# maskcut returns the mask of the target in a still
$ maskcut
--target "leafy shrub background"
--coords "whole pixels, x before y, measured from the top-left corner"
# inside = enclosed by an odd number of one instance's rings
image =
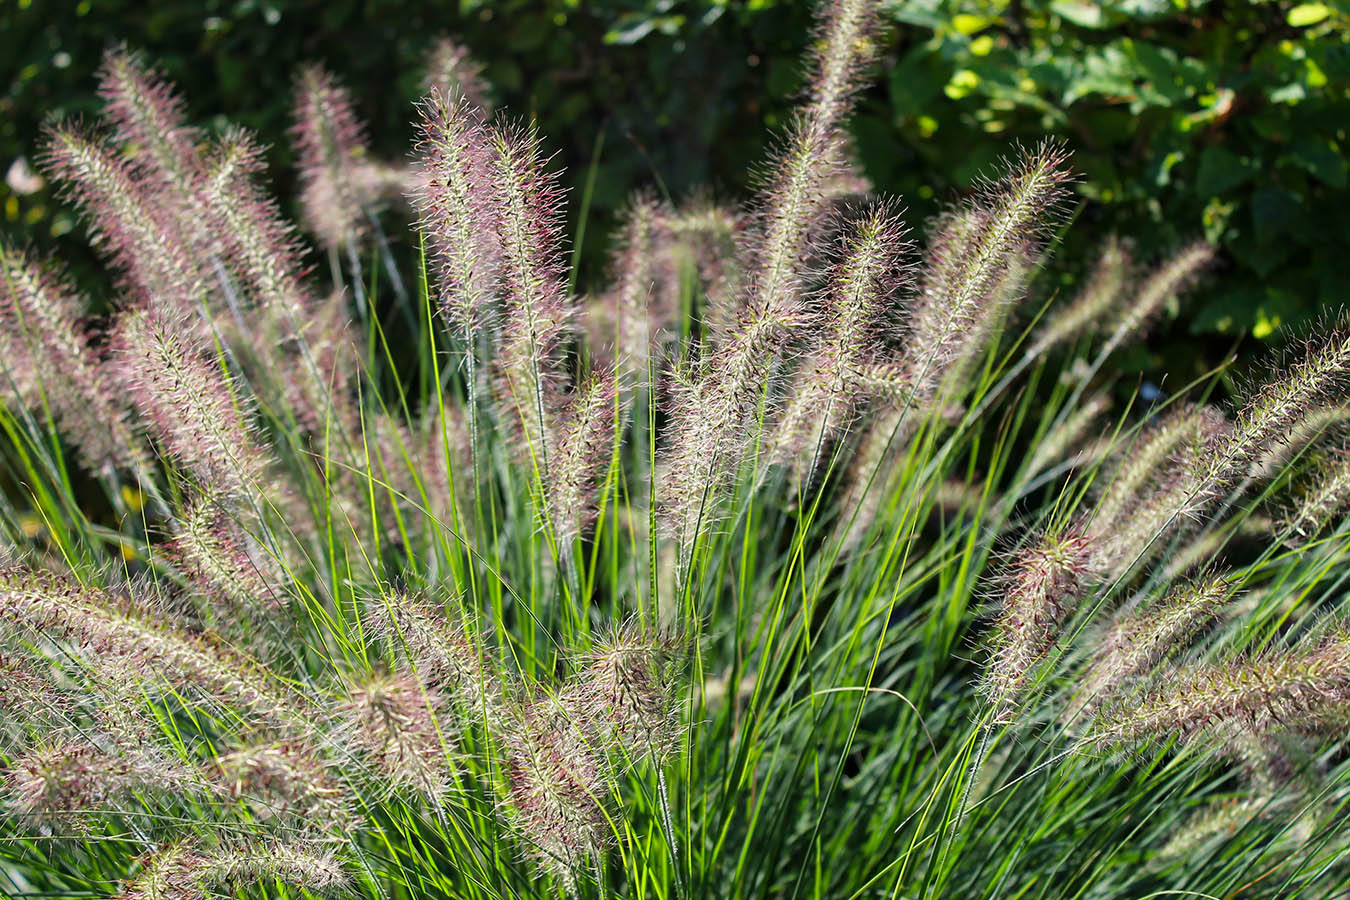
[[[1225,249],[1222,265],[1183,310],[1181,325],[1124,361],[1126,366],[1184,374],[1211,366],[1240,342],[1277,337],[1341,299],[1350,239],[1345,129],[1350,120],[1350,18],[1338,4],[1129,1],[1117,3],[908,0],[893,6],[883,73],[853,123],[864,167],[881,190],[902,193],[916,222],[971,185],[1011,143],[1058,135],[1074,149],[1084,216],[1098,226],[1069,232],[1080,235],[1112,229],[1138,237],[1141,257],[1155,256],[1202,232]],[[286,136],[295,66],[305,59],[322,60],[351,86],[380,153],[396,157],[409,145],[408,106],[419,93],[419,64],[428,45],[439,34],[453,34],[482,61],[503,105],[539,120],[577,197],[590,196],[581,260],[592,271],[603,260],[602,240],[631,189],[656,183],[676,197],[705,184],[721,195],[740,196],[745,184],[718,182],[712,173],[741,173],[763,158],[765,126],[780,126],[799,86],[798,57],[809,34],[809,5],[768,0],[726,2],[517,0],[437,6],[406,0],[127,2],[6,2],[0,30],[0,162],[32,154],[39,125],[48,112],[91,112],[92,75],[107,44],[120,40],[146,51],[173,80],[190,87],[194,115],[241,120],[271,146],[273,169],[284,194],[293,186]],[[22,197],[1,186],[7,232],[59,236],[75,225],[45,191]],[[1060,259],[1088,260],[1091,248],[1070,245]],[[60,241],[68,259],[78,243]]]

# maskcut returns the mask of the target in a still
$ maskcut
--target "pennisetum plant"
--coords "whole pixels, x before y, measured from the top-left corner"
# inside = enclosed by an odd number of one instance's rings
[[[410,158],[378,160],[350,93],[318,64],[296,78],[295,125],[302,231],[267,193],[264,150],[242,129],[197,127],[187,100],[135,51],[111,50],[100,75],[98,120],[51,123],[44,140],[46,173],[62,186],[111,272],[112,311],[97,317],[58,261],[0,246],[0,887],[5,893],[157,900],[338,894],[377,898],[892,898],[1343,897],[1349,892],[1350,640],[1346,622],[1350,330],[1331,322],[1246,390],[1218,371],[1148,403],[1113,376],[1116,352],[1141,339],[1216,257],[1202,241],[1151,264],[1127,237],[1106,236],[1075,291],[1054,299],[1040,279],[1075,200],[1068,147],[1012,148],[998,171],[928,224],[910,221],[900,198],[876,196],[856,170],[847,127],[853,99],[887,46],[881,10],[872,0],[826,0],[806,63],[806,89],[757,194],[740,202],[639,193],[629,201],[602,280],[579,295],[564,250],[565,196],[544,135],[493,99],[467,49],[445,39],[430,45]]]

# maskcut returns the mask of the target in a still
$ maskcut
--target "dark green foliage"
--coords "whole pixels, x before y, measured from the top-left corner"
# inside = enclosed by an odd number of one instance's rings
[[[1202,233],[1224,250],[1220,267],[1183,311],[1190,333],[1267,337],[1273,329],[1308,318],[1341,299],[1350,229],[1345,146],[1350,113],[1350,18],[1336,4],[1212,2],[977,2],[973,0],[915,0],[894,8],[900,26],[888,104],[867,107],[857,124],[864,157],[873,178],[915,200],[926,189],[960,188],[989,166],[1002,142],[984,135],[1027,141],[1051,132],[1073,145],[1090,229],[1079,229],[1060,258],[1088,259],[1083,234],[1111,229],[1137,238],[1141,255],[1152,256]],[[1173,364],[1194,353],[1193,340],[1178,336]]]
[[[893,6],[881,84],[866,95],[852,126],[867,172],[879,189],[904,195],[914,222],[967,188],[1014,139],[1028,142],[1053,133],[1073,146],[1089,228],[1078,229],[1059,259],[1088,260],[1087,237],[1113,229],[1136,237],[1141,257],[1155,257],[1202,233],[1224,248],[1221,264],[1184,309],[1181,333],[1205,335],[1199,354],[1194,337],[1165,337],[1127,361],[1143,368],[1190,372],[1222,357],[1242,334],[1268,338],[1340,299],[1336,291],[1350,244],[1345,122],[1350,122],[1350,39],[1345,11],[1321,4],[908,0]],[[267,142],[283,197],[294,190],[286,139],[293,73],[301,60],[321,60],[350,86],[379,153],[397,159],[409,144],[408,105],[420,92],[419,63],[436,35],[454,35],[483,62],[500,104],[539,121],[578,201],[592,184],[581,256],[585,275],[597,275],[616,212],[632,189],[655,185],[677,197],[703,184],[728,197],[744,196],[742,175],[763,157],[765,136],[781,125],[800,84],[798,57],[810,33],[808,5],[767,0],[640,0],[420,3],[409,0],[309,0],[170,2],[19,0],[0,11],[0,166],[33,154],[39,122],[50,112],[92,112],[90,85],[104,47],[119,40],[143,50],[191,93],[193,117],[209,124],[228,113]],[[45,242],[74,225],[44,191],[21,197],[0,185],[0,230]],[[64,241],[67,259],[80,242]]]

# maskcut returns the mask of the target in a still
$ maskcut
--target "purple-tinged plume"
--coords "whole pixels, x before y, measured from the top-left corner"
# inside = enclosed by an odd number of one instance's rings
[[[482,76],[483,66],[472,57],[467,49],[450,38],[441,38],[436,41],[427,57],[425,94],[439,94],[455,105],[462,101],[485,114],[490,114],[492,110],[491,93],[489,86]]]
[[[1002,608],[994,626],[992,650],[981,683],[981,692],[999,706],[995,713],[1001,721],[1010,721],[1014,712],[1013,705],[1029,685],[1037,670],[1056,643],[1062,625],[1077,609],[1084,590],[1092,578],[1092,546],[1085,535],[1069,530],[1062,533],[1048,533],[1038,538],[1016,554],[1002,579]]]
[[[1336,447],[1326,451],[1318,463],[1312,483],[1296,499],[1289,513],[1285,527],[1291,532],[1295,540],[1308,540],[1314,538],[1350,507],[1350,451],[1344,447]]]
[[[84,305],[62,273],[49,266],[45,270],[34,261],[0,242],[0,329],[15,346],[25,348],[24,356],[6,360],[12,367],[25,357],[31,362],[34,389],[38,384],[63,433],[78,447],[86,463],[96,472],[112,465],[146,478],[152,470],[147,447],[128,423],[127,410],[116,401],[116,392],[108,371],[86,339],[80,324]]]
[[[1335,635],[1313,650],[1272,652],[1231,662],[1184,667],[1167,674],[1146,697],[1102,710],[1093,735],[1097,741],[1113,743],[1191,737],[1203,729],[1239,726],[1258,733],[1276,727],[1317,727],[1326,713],[1341,709],[1350,697],[1350,644],[1344,635]]]
[[[655,633],[634,621],[620,626],[600,640],[578,662],[577,673],[564,690],[560,702],[575,723],[591,733],[594,745],[615,750],[622,758],[633,761],[649,756],[659,763],[677,748],[682,735],[681,714],[684,690],[683,665],[686,649],[683,642],[673,634]]]
[[[242,624],[267,616],[284,600],[269,558],[229,513],[210,497],[202,497],[187,506],[175,525],[171,553],[192,584],[194,589],[224,621]]]
[[[1109,542],[1126,520],[1165,485],[1185,457],[1192,456],[1219,436],[1227,426],[1223,415],[1217,409],[1182,403],[1166,413],[1136,437],[1128,441],[1095,479],[1100,496],[1092,515],[1092,531]]]
[[[69,828],[73,818],[124,810],[129,803],[203,792],[207,785],[194,770],[150,747],[104,746],[86,735],[37,747],[15,759],[3,776],[4,805],[15,815],[34,822]]]
[[[329,834],[349,832],[359,822],[347,792],[336,783],[333,772],[314,748],[292,740],[259,744],[220,754],[215,758],[216,776],[227,796],[248,806],[253,814],[263,821],[280,822],[304,832]]]
[[[565,543],[579,536],[597,514],[599,484],[615,452],[616,426],[619,403],[615,373],[606,372],[595,375],[572,394],[566,410],[560,412],[553,458],[550,463],[545,488],[547,494],[549,523],[558,542]]]
[[[176,320],[151,310],[132,308],[119,316],[111,341],[116,379],[127,393],[165,451],[208,490],[238,499],[253,496],[264,470],[264,458],[249,421],[250,410],[218,360],[209,357]]]
[[[564,711],[545,700],[527,710],[522,726],[507,738],[505,815],[541,868],[556,877],[570,890],[579,875],[615,845],[611,817],[612,774],[603,753]]]
[[[301,246],[293,226],[283,219],[275,201],[258,185],[257,178],[266,170],[262,147],[243,129],[230,129],[215,143],[207,156],[198,194],[217,244],[222,250],[248,299],[263,311],[268,327],[260,337],[275,342],[293,336],[314,300],[302,281]]]
[[[139,874],[124,884],[116,900],[206,900],[227,891],[233,894],[250,885],[283,882],[313,893],[335,892],[348,886],[349,877],[331,849],[321,844],[290,841],[227,844],[208,850],[188,839],[148,853],[141,861]]]
[[[169,83],[147,65],[141,55],[121,47],[106,52],[100,72],[100,95],[104,102],[103,115],[112,123],[117,140],[125,146],[141,177],[156,187],[155,196],[171,209],[182,224],[191,225],[192,203],[202,176],[202,161],[198,148],[201,138],[200,132],[186,124],[186,104]]]
[[[1054,347],[1100,329],[1104,318],[1121,306],[1135,274],[1130,242],[1113,235],[1107,239],[1098,252],[1097,261],[1085,283],[1076,296],[1067,304],[1051,312],[1027,352],[1030,356],[1037,356]]]
[[[490,312],[498,291],[500,250],[490,142],[480,111],[435,89],[422,101],[416,186],[412,198],[432,251],[440,311],[460,336],[472,340],[473,331]]]
[[[916,396],[926,402],[935,396],[944,382],[948,368],[984,346],[969,339],[984,332],[999,308],[1020,296],[1020,279],[1027,270],[1027,259],[1057,220],[1057,210],[1066,196],[1067,155],[1063,149],[1048,144],[1022,155],[1002,180],[984,188],[969,206],[949,214],[929,255],[928,269],[905,332],[905,367],[915,373]]]
[[[672,438],[666,454],[661,503],[665,527],[687,549],[719,519],[726,492],[756,436],[761,410],[777,363],[793,333],[807,321],[804,261],[810,257],[809,239],[822,208],[822,186],[841,165],[844,140],[839,126],[859,81],[858,74],[872,58],[876,6],[868,0],[838,0],[824,9],[821,37],[811,63],[809,102],[788,136],[743,243],[744,277],[736,322],[715,356],[681,386],[671,407]]]
[[[550,482],[558,415],[566,377],[563,364],[564,338],[571,325],[572,308],[568,298],[561,244],[561,193],[556,176],[546,172],[537,134],[521,129],[493,128],[490,132],[491,153],[489,167],[495,190],[494,203],[500,234],[502,270],[506,301],[498,358],[499,396],[507,408],[507,417],[519,431],[522,453],[544,485]]]
[[[1341,401],[1344,387],[1350,380],[1350,331],[1342,327],[1331,330],[1330,334],[1315,345],[1282,376],[1261,386],[1238,412],[1232,429],[1215,443],[1205,460],[1203,492],[1215,490],[1242,476],[1268,449],[1285,441],[1290,434],[1297,433],[1316,410],[1330,403]]]
[[[1166,304],[1196,281],[1215,256],[1215,248],[1202,241],[1198,241],[1183,248],[1148,275],[1124,304],[1115,328],[1103,348],[1103,354],[1108,353],[1122,345],[1126,340],[1142,338],[1163,310]]]
[[[176,220],[157,203],[150,184],[144,182],[135,168],[105,142],[87,134],[70,122],[60,122],[47,129],[45,161],[47,170],[88,218],[94,243],[108,254],[126,278],[127,286],[140,301],[163,311],[197,315],[209,296],[210,276],[203,270],[189,240],[179,233]]]
[[[612,333],[596,336],[614,343],[616,364],[626,391],[646,381],[652,364],[652,348],[677,315],[679,277],[673,255],[674,236],[670,228],[670,212],[666,205],[649,195],[641,194],[632,200],[624,218],[609,264],[612,286],[601,298],[600,305],[613,325]]]
[[[186,635],[133,610],[125,610],[111,596],[60,577],[19,567],[0,569],[0,621],[34,635],[78,645],[93,668],[126,685],[166,682],[179,691],[193,692],[230,706],[239,714],[274,723],[295,723],[303,720],[303,715],[274,689],[269,676],[254,664],[205,640]]]
[[[1230,575],[1212,575],[1188,582],[1174,589],[1158,604],[1118,615],[1102,638],[1091,668],[1084,676],[1084,701],[1098,706],[1132,683],[1152,675],[1156,667],[1171,655],[1181,650],[1217,619],[1222,608],[1233,599],[1236,583]]]
[[[904,240],[905,230],[893,213],[882,205],[874,205],[860,217],[846,238],[826,292],[818,346],[801,369],[773,438],[774,450],[780,462],[792,462],[795,470],[809,482],[819,465],[874,395],[866,376],[882,356],[886,332],[906,284],[903,264],[911,246]]]
[[[491,667],[483,641],[468,621],[448,617],[442,604],[430,602],[426,596],[397,591],[367,602],[364,625],[371,638],[385,643],[417,669],[418,677],[447,697],[463,716],[483,720],[490,729],[501,730],[506,718],[504,707],[506,691],[498,675]]]
[[[436,799],[449,790],[451,774],[449,737],[443,730],[446,724],[441,715],[439,693],[423,684],[410,672],[370,675],[353,685],[341,710],[338,731],[339,746],[346,751],[355,752],[371,766],[374,775],[393,789],[409,789]]]
[[[333,76],[317,64],[302,68],[296,87],[297,96],[292,137],[298,155],[301,178],[301,199],[304,226],[331,250],[360,240],[367,228],[367,214],[381,193],[394,185],[392,180],[386,183],[382,167],[372,161],[363,125],[357,117],[349,93]]]

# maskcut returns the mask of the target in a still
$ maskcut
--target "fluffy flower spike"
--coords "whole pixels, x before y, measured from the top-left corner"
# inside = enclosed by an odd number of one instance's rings
[[[435,42],[427,58],[426,94],[438,93],[453,103],[465,102],[487,115],[492,109],[490,88],[482,76],[483,66],[472,58],[467,48],[448,38],[441,38]]]
[[[863,212],[848,234],[825,296],[826,311],[822,319],[820,344],[803,366],[774,437],[775,450],[781,462],[795,458],[795,469],[808,479],[875,392],[865,374],[878,366],[888,325],[893,321],[905,284],[904,261],[912,246],[905,240],[905,229],[893,212],[880,203]]]
[[[210,277],[203,271],[190,241],[181,240],[176,219],[157,203],[150,188],[129,163],[102,140],[87,134],[71,122],[60,122],[47,129],[45,159],[47,170],[89,219],[94,244],[107,252],[124,274],[129,289],[145,303],[187,315],[197,315],[209,294]]]
[[[361,239],[367,229],[366,215],[379,193],[379,169],[371,160],[364,127],[356,115],[349,93],[333,76],[316,64],[301,69],[296,88],[295,122],[291,136],[296,147],[301,175],[301,201],[304,225],[328,248],[337,248]]]
[[[1027,687],[1045,656],[1055,646],[1062,623],[1076,611],[1084,589],[1090,582],[1092,545],[1085,535],[1071,531],[1059,534],[1046,534],[1022,550],[1014,559],[1003,579],[1002,608],[994,627],[993,648],[981,685],[981,692],[1002,706],[997,715],[1006,722],[1012,715],[1012,705]]]
[[[568,297],[561,243],[562,192],[555,176],[547,172],[536,133],[522,129],[493,127],[490,132],[491,153],[489,168],[495,189],[494,203],[500,233],[502,268],[506,298],[505,315],[498,360],[502,399],[508,406],[510,419],[519,427],[523,454],[546,485],[549,481],[556,434],[556,420],[566,375],[563,365],[563,340],[571,324],[572,308]]]
[[[176,207],[176,212],[183,217],[191,212],[190,205],[201,179],[200,133],[186,124],[186,104],[169,83],[149,67],[141,55],[122,48],[115,48],[105,54],[100,74],[100,95],[104,102],[103,114],[113,125],[119,141],[128,148],[140,171],[164,189],[161,198]]]
[[[616,378],[613,372],[604,372],[594,376],[574,393],[565,412],[561,414],[555,451],[549,470],[546,485],[550,523],[558,542],[566,543],[579,536],[597,515],[599,483],[613,455],[619,402]]]
[[[1065,186],[1070,178],[1065,150],[1048,143],[1023,154],[1002,180],[985,187],[971,205],[950,215],[930,255],[929,273],[916,300],[906,336],[906,368],[915,373],[915,390],[922,399],[935,396],[950,366],[969,354],[968,334],[984,330],[981,326],[990,319],[992,309],[1018,296],[1007,284],[1009,276],[1024,270],[1029,246],[1034,246],[1050,231],[1066,193]]]
[[[32,259],[0,242],[0,328],[15,347],[25,347],[26,354],[5,361],[13,367],[24,357],[34,366],[30,374],[35,388],[39,383],[63,433],[78,447],[87,464],[96,472],[111,464],[145,478],[151,470],[148,449],[127,420],[127,410],[117,402],[109,372],[88,343],[80,324],[84,306],[62,274],[49,267],[45,270]]]
[[[121,314],[111,341],[117,378],[168,453],[203,484],[220,493],[243,499],[253,495],[264,469],[263,456],[249,423],[250,410],[216,360],[211,360],[175,320],[148,309],[131,309]]]
[[[417,185],[412,198],[433,253],[440,310],[450,324],[463,335],[468,335],[489,311],[496,296],[500,249],[498,242],[496,212],[489,163],[489,138],[479,111],[437,88],[422,101]]]

